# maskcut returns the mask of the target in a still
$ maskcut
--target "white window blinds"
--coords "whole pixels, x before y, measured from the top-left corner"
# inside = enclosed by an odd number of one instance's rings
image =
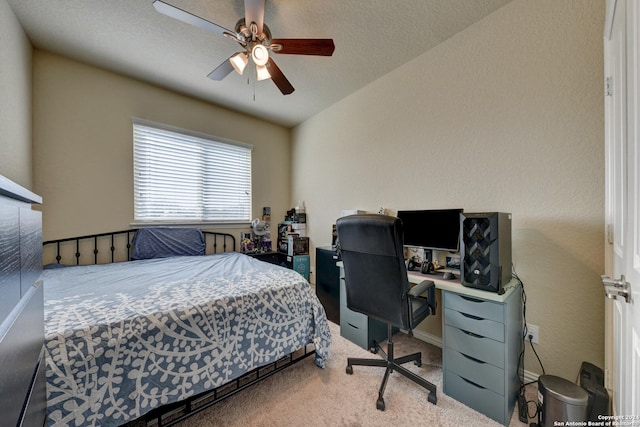
[[[134,214],[136,222],[165,222],[172,223],[193,222],[235,223],[251,221],[251,145],[232,142],[210,136],[134,118],[133,122],[134,150]]]

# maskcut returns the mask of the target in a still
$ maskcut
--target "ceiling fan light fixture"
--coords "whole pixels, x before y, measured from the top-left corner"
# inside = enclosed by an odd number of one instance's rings
[[[248,56],[252,58],[259,80],[271,79],[283,95],[290,95],[295,89],[291,84],[270,56],[270,51],[278,54],[328,56],[332,56],[335,49],[333,39],[324,38],[320,39],[292,38],[274,39],[268,26],[264,21],[266,0],[244,0],[245,14],[236,22],[235,31],[230,30],[168,3],[163,0],[153,0],[153,6],[160,13],[183,22],[235,41],[242,47],[240,52],[233,55],[215,68],[207,77],[213,80],[220,81],[231,73],[231,69],[235,69],[241,76],[248,63]]]
[[[266,80],[271,78],[271,76],[265,65],[256,65],[257,79],[259,81]]]
[[[248,63],[248,56],[245,52],[240,52],[230,58],[229,60],[231,64],[235,70],[238,74],[242,75],[245,68]]]
[[[251,53],[252,59],[257,66],[265,66],[269,60],[269,56],[268,49],[264,45],[260,44],[256,44],[252,49]]]

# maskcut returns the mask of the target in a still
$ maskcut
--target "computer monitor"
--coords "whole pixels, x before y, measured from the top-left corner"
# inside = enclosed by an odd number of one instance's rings
[[[440,209],[438,210],[408,210],[398,211],[397,216],[402,220],[404,233],[404,246],[420,247],[426,249],[441,250],[455,252],[459,251],[460,214],[464,209]]]

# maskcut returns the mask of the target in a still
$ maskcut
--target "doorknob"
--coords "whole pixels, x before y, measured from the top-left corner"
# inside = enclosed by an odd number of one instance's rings
[[[630,303],[630,284],[626,280],[624,275],[621,275],[620,279],[613,279],[610,277],[602,274],[601,278],[605,289],[605,296],[610,299],[617,299],[617,296],[622,296],[625,300],[625,302]]]

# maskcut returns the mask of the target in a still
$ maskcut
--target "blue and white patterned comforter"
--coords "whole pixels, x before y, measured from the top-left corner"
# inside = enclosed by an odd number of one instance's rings
[[[236,252],[215,255],[178,257],[93,266],[84,266],[44,271],[47,396],[48,425],[118,425],[138,417],[156,407],[192,396],[223,384],[255,368],[275,361],[311,342],[315,344],[317,365],[323,368],[329,352],[331,337],[325,312],[307,281],[295,271],[265,263]]]

